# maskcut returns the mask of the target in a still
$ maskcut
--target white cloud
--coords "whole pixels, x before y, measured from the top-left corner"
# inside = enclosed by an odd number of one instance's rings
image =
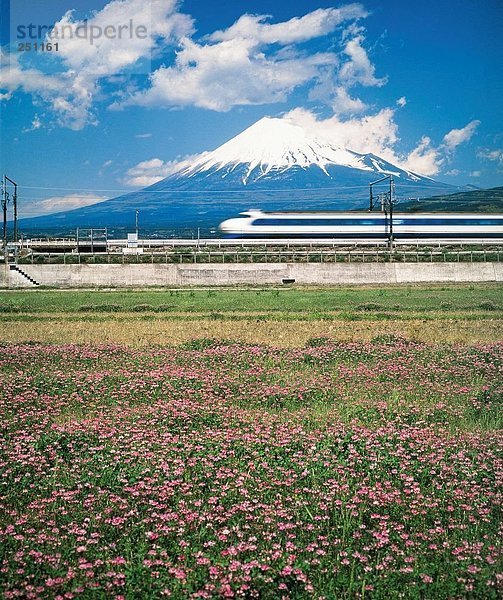
[[[193,40],[194,26],[192,17],[178,12],[178,0],[112,0],[100,10],[96,11],[86,20],[76,19],[74,11],[69,11],[56,23],[52,36],[59,44],[58,58],[61,72],[49,75],[33,69],[23,68],[15,57],[14,66],[5,73],[0,97],[7,100],[17,88],[34,95],[49,105],[59,125],[78,130],[89,124],[98,124],[94,110],[97,103],[107,99],[115,109],[130,105],[180,107],[189,105],[217,111],[226,111],[236,106],[280,102],[284,101],[295,88],[305,84],[316,84],[321,91],[325,77],[332,105],[339,113],[356,114],[368,108],[363,101],[348,92],[354,85],[373,86],[383,85],[386,79],[378,79],[364,47],[364,29],[354,24],[369,14],[361,4],[355,3],[337,8],[317,9],[303,16],[277,23],[269,23],[271,17],[263,15],[244,15],[227,29],[215,32],[197,41]],[[150,88],[140,91],[134,88],[133,83],[118,79],[152,56],[158,55],[169,46],[178,48],[174,63],[162,66],[150,75]],[[313,52],[295,45],[331,33],[344,23],[347,29],[341,34],[342,52]],[[147,30],[148,35],[118,36],[116,31],[130,23]],[[112,27],[114,35],[91,38],[90,32],[104,31]],[[110,82],[106,94],[101,84],[105,77]],[[88,35],[75,35],[85,30]]]
[[[163,66],[152,74],[150,87],[115,106],[136,104],[146,106],[194,106],[217,111],[226,111],[235,106],[283,102],[296,87],[304,84],[318,82],[319,89],[323,88],[323,79],[328,77],[331,83],[327,87],[334,87],[333,77],[341,79],[345,87],[359,83],[366,85],[380,85],[381,81],[374,78],[374,68],[361,45],[364,39],[361,35],[347,42],[344,51],[350,59],[343,64],[344,72],[338,73],[336,68],[340,61],[335,52],[320,52],[311,54],[295,49],[294,44],[331,33],[342,22],[367,16],[361,4],[352,4],[338,9],[320,9],[282,23],[269,24],[265,15],[244,15],[228,29],[211,34],[200,43],[186,37],[181,42],[181,47],[172,66]],[[334,96],[341,106],[350,104],[353,112],[363,109],[363,102],[352,98],[340,87]]]
[[[371,62],[363,45],[365,39],[363,35],[358,35],[347,41],[344,52],[350,59],[342,65],[339,71],[339,77],[342,82],[349,86],[360,84],[364,86],[383,86],[386,82],[388,78],[376,78],[375,73],[375,67]]]
[[[398,126],[395,120],[395,108],[385,108],[373,114],[367,114],[344,119],[338,113],[324,119],[320,118],[314,113],[301,107],[288,112],[284,117],[301,126],[316,135],[329,140],[334,144],[345,147],[362,154],[373,153],[402,168],[427,176],[433,176],[439,174],[448,157],[462,141],[469,139],[467,127],[459,131],[465,131],[464,135],[455,135],[450,132],[443,137],[451,142],[449,148],[444,143],[436,147],[428,136],[423,136],[415,147],[406,153],[396,151],[400,141]],[[470,124],[472,128],[477,126],[475,121]]]
[[[128,170],[122,181],[124,184],[133,187],[144,187],[152,185],[179,169],[182,163],[177,161],[164,161],[158,158],[154,158],[149,160],[143,161]]]
[[[144,139],[152,137],[152,133],[143,133],[141,134],[136,134],[135,137],[140,139]]]
[[[430,137],[423,136],[416,148],[411,151],[406,158],[400,165],[407,169],[423,175],[430,176],[437,175],[440,171],[444,160],[439,149],[432,146]]]
[[[270,103],[284,101],[294,88],[311,81],[317,77],[320,67],[332,64],[337,60],[332,53],[320,53],[309,56],[285,59],[269,58],[257,49],[253,41],[239,38],[210,45],[200,45],[188,39],[184,40],[173,67],[161,67],[151,75],[151,86],[147,91],[138,93],[122,104],[127,106],[133,104],[148,106],[185,106],[190,105],[217,111],[226,111],[235,106]]]
[[[49,75],[33,68],[23,68],[17,55],[11,54],[2,57],[0,69],[0,89],[5,91],[1,95],[4,100],[10,100],[17,90],[33,95],[36,99],[40,99],[50,107],[55,114],[59,124],[74,129],[81,129],[87,122],[93,122],[93,118],[89,115],[90,95],[80,85],[78,81],[71,73],[65,72]]]
[[[384,109],[372,115],[366,115],[343,120],[336,114],[326,119],[319,119],[313,112],[298,107],[288,113],[283,117],[301,126],[318,136],[328,139],[336,144],[361,153],[373,153],[389,160],[397,158],[391,149],[398,140],[398,128],[394,120],[394,110],[389,108]]]
[[[452,176],[457,176],[461,174],[461,171],[458,169],[450,169],[450,170],[445,172],[445,175]]]
[[[334,94],[331,105],[336,114],[357,114],[364,111],[369,107],[360,99],[351,97],[346,89],[342,86],[337,86],[334,90]]]
[[[49,95],[62,92],[65,86],[64,81],[58,76],[53,76],[47,75],[36,69],[30,68],[23,68],[19,61],[19,55],[11,53],[7,54],[2,50],[0,65],[0,89],[4,90],[1,98],[8,101],[17,90],[21,90],[27,93],[37,93]]]
[[[96,82],[99,78],[114,75],[135,64],[142,58],[150,56],[160,38],[164,44],[177,44],[181,38],[193,32],[193,20],[187,15],[177,13],[177,0],[157,0],[153,2],[142,0],[112,0],[86,21],[74,19],[74,11],[70,10],[55,24],[52,38],[59,40],[58,56],[81,84]],[[76,35],[77,29],[85,27],[89,33],[85,37]],[[93,40],[91,33],[95,30],[104,33]],[[126,27],[126,33],[119,34],[120,27]]]
[[[160,46],[178,43],[179,39],[194,32],[192,18],[177,12],[177,0],[156,0],[152,3],[141,0],[112,0],[102,10],[94,12],[91,18],[84,21],[74,19],[74,11],[69,11],[55,24],[52,39],[58,42],[59,49],[56,55],[61,67],[60,72],[51,75],[45,74],[35,69],[22,68],[16,55],[11,54],[9,64],[1,71],[0,87],[3,99],[9,99],[14,91],[21,89],[38,97],[50,105],[60,125],[77,130],[88,124],[96,124],[96,119],[92,112],[93,106],[102,93],[99,85],[100,79],[121,73],[137,64],[139,60],[147,58]],[[116,32],[114,38],[103,34],[97,39],[92,39],[90,34],[77,36],[77,27],[82,33],[84,25],[87,32],[99,29],[104,32],[108,26]],[[119,27],[131,23],[134,27],[133,35],[118,36]],[[140,35],[136,33],[139,27],[143,28]]]
[[[477,178],[481,176],[481,172],[480,170],[476,170],[469,173],[469,175],[470,177]]]
[[[403,107],[407,104],[407,100],[405,96],[403,96],[398,99],[397,99],[396,103],[399,107]]]
[[[443,139],[444,146],[448,152],[452,152],[454,150],[462,143],[470,140],[474,133],[480,123],[480,120],[473,120],[464,127],[460,129],[453,129],[446,134]]]
[[[477,153],[478,157],[486,160],[493,161],[497,163],[499,167],[503,167],[503,150],[499,149],[492,150],[488,149],[480,149]]]
[[[342,35],[343,49],[341,54],[335,55],[332,64],[320,69],[317,85],[309,92],[309,100],[320,100],[331,107],[335,114],[342,115],[355,115],[366,111],[369,107],[363,100],[350,94],[350,90],[356,86],[373,87],[380,87],[386,83],[387,78],[376,78],[375,73],[375,67],[372,63],[363,45],[365,41],[364,33],[365,29],[355,22],[346,27]]]
[[[34,214],[46,214],[74,209],[92,205],[108,199],[106,196],[97,196],[93,194],[71,194],[69,195],[53,197],[31,204],[31,212]]]
[[[334,31],[336,27],[344,21],[366,17],[368,13],[361,4],[356,3],[337,8],[318,9],[302,17],[296,17],[284,22],[276,24],[265,23],[269,16],[263,15],[243,15],[230,27],[222,31],[216,31],[207,38],[214,42],[230,41],[238,38],[251,39],[258,43],[265,44],[271,44],[275,43],[288,44],[302,42],[317,37],[326,35]]]

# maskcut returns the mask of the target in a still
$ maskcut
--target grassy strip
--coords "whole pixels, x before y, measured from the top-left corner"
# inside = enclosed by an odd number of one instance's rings
[[[338,321],[368,321],[395,320],[451,321],[456,320],[471,321],[486,320],[503,321],[503,311],[496,311],[468,310],[449,310],[425,312],[402,312],[396,311],[343,311],[321,312],[294,311],[284,312],[278,311],[260,312],[252,311],[248,312],[234,311],[212,312],[170,312],[136,311],[132,312],[120,311],[115,312],[95,311],[85,311],[74,313],[0,312],[0,321],[5,323],[50,321],[55,319],[71,322],[118,322],[127,323],[145,321],[187,321],[210,320],[237,321]]]
[[[248,289],[236,290],[223,289],[207,290],[166,290],[80,291],[59,291],[37,290],[0,292],[0,312],[130,312],[158,311],[163,312],[222,312],[235,311],[326,312],[339,310],[366,312],[396,311],[405,312],[429,311],[484,310],[489,312],[502,309],[503,284],[471,284],[467,285],[432,285],[410,286],[310,288],[263,289],[253,290]]]

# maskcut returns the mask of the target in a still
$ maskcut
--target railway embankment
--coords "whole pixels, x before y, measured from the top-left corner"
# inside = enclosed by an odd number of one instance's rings
[[[97,287],[204,286],[310,284],[314,285],[379,284],[453,282],[503,282],[503,262],[464,263],[460,262],[425,263],[305,263],[286,262],[253,264],[247,263],[159,264],[23,264],[14,269],[11,265],[2,265],[0,269],[0,288],[27,288],[39,286],[62,288]]]

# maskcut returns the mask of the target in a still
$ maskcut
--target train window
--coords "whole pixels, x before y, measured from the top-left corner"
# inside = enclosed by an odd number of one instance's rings
[[[376,226],[383,225],[384,219],[337,219],[315,218],[285,218],[281,219],[267,218],[260,218],[253,221],[253,225],[260,226],[272,226],[276,227],[281,226],[303,226],[307,227],[314,226],[330,227],[345,226]]]
[[[334,227],[357,226],[385,226],[390,220],[383,217],[379,218],[315,218],[256,218],[249,223],[256,226],[287,227],[295,227],[299,226],[308,227]],[[396,225],[407,226],[469,226],[473,227],[484,226],[503,226],[503,219],[499,218],[442,218],[421,217],[417,218],[394,218],[392,222]]]
[[[474,218],[445,218],[439,217],[437,218],[414,218],[404,219],[402,224],[412,226],[416,225],[421,226],[435,225],[438,226],[470,226],[474,227],[481,226],[494,226],[503,225],[503,219],[493,218],[486,219]],[[394,224],[398,222],[394,220]]]

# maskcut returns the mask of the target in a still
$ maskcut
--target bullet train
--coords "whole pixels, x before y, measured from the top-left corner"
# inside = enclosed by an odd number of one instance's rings
[[[220,231],[228,238],[288,238],[373,239],[380,240],[392,238],[397,240],[404,239],[503,239],[503,214],[427,213],[393,213],[392,224],[389,215],[381,212],[264,212],[259,209],[240,213],[239,217],[226,220],[219,225]]]

